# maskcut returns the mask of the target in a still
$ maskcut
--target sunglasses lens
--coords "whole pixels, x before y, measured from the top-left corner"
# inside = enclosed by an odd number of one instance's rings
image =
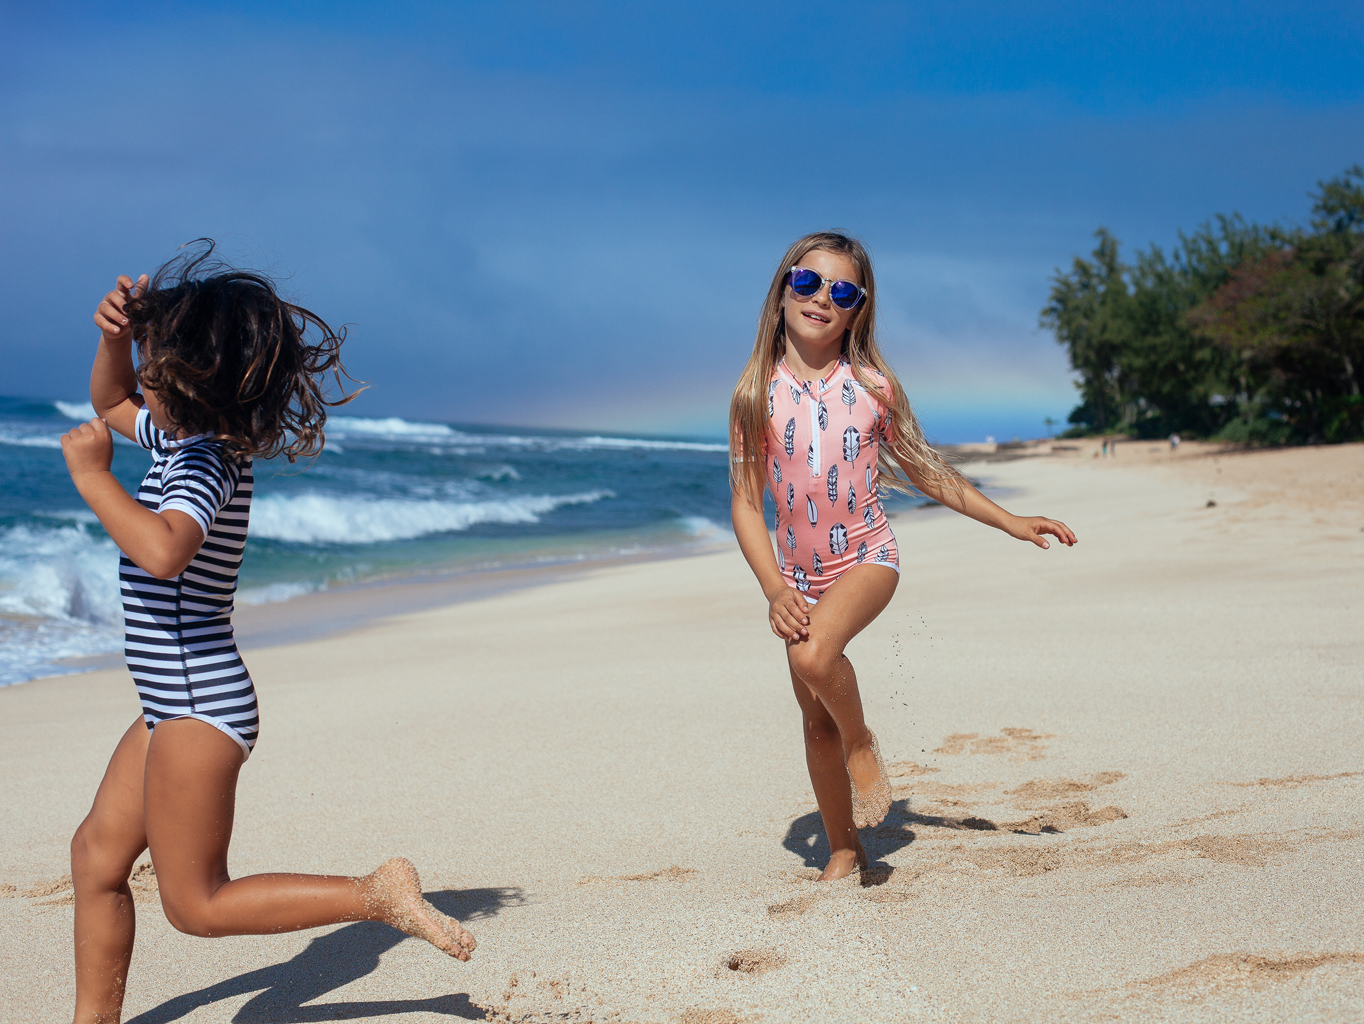
[[[830,296],[834,304],[845,310],[853,309],[860,302],[862,295],[859,287],[848,281],[838,280],[831,285]]]
[[[813,295],[820,289],[822,282],[819,275],[810,270],[798,268],[792,271],[790,277],[790,286],[795,293],[801,296],[806,297]]]

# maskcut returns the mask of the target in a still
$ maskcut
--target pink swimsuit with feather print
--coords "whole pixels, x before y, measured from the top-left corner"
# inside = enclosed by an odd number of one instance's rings
[[[889,437],[890,409],[857,381],[846,358],[841,358],[828,378],[802,382],[783,361],[777,367],[768,388],[769,427],[763,448],[769,488],[776,502],[777,560],[788,583],[814,602],[850,567],[866,562],[899,570],[898,548],[877,492],[879,446]],[[866,373],[889,396],[886,379],[867,366]]]

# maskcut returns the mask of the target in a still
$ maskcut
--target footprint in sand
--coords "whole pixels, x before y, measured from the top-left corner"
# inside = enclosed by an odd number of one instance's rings
[[[993,795],[1000,790],[1000,783],[958,784],[923,782],[912,787],[914,794],[927,802],[918,812],[906,814],[906,823],[924,827],[924,839],[935,838],[931,830],[943,830],[938,836],[955,831],[1038,834],[1065,832],[1078,827],[1092,827],[1127,818],[1126,811],[1111,805],[1093,809],[1087,801],[1072,798],[1126,778],[1121,771],[1096,772],[1088,782],[1070,779],[1032,780],[1002,794],[1013,798],[1013,806],[1034,812],[1024,818],[1016,820],[995,820],[971,812],[982,804],[997,804],[1001,801]],[[889,828],[899,828],[901,823],[891,822]]]
[[[935,749],[935,753],[947,755],[978,754],[1007,755],[1014,761],[1038,760],[1045,757],[1046,740],[1055,738],[1055,734],[1043,734],[1030,729],[1009,727],[1002,729],[999,736],[981,736],[976,733],[960,733],[947,736],[940,747]]]
[[[787,957],[773,949],[748,949],[738,951],[723,958],[721,968],[721,975],[732,973],[751,975],[758,975],[783,967],[789,962]]]
[[[1295,981],[1318,968],[1335,965],[1364,965],[1364,952],[1346,952],[1305,953],[1271,956],[1244,953],[1216,954],[1165,974],[1135,983],[1142,986],[1179,988],[1187,990],[1216,990],[1234,986],[1260,988],[1275,982]]]

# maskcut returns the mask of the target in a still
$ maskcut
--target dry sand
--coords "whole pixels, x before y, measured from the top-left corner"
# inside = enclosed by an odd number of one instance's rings
[[[897,788],[891,818],[863,838],[875,864],[859,878],[823,885],[811,881],[824,853],[779,644],[767,633],[760,596],[737,552],[608,569],[582,578],[394,618],[338,637],[258,650],[250,658],[265,715],[261,744],[242,775],[232,869],[239,874],[270,869],[363,873],[397,852],[417,862],[432,902],[468,923],[480,940],[473,963],[461,965],[381,924],[356,924],[292,935],[203,940],[174,933],[159,912],[151,872],[138,875],[139,934],[125,1021],[508,1020],[617,1022],[1362,1020],[1364,1004],[1364,446],[1249,454],[1131,444],[1100,461],[1084,446],[1049,457],[971,465],[971,475],[1008,489],[1010,508],[1064,518],[1082,537],[1078,548],[1037,551],[938,509],[897,518],[905,574],[891,608],[849,649]],[[88,804],[115,739],[137,711],[133,688],[119,670],[0,689],[0,1021],[68,1020],[73,987],[66,843]]]

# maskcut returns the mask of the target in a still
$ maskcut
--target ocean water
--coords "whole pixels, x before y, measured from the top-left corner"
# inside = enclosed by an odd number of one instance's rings
[[[496,428],[334,415],[328,421],[326,450],[312,463],[256,462],[256,493],[240,582],[239,603],[277,602],[320,589],[383,578],[402,579],[636,555],[681,553],[731,542],[725,445],[714,440],[616,437],[552,431],[516,432]],[[0,399],[0,685],[71,670],[62,660],[114,651],[122,646],[116,548],[71,485],[60,450],[59,435],[94,414],[86,401]],[[132,492],[150,463],[149,454],[118,438],[112,469]]]

